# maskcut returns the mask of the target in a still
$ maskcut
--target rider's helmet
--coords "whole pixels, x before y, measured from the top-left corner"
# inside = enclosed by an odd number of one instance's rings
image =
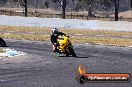
[[[58,33],[58,29],[56,28],[52,28],[52,34],[57,34]]]

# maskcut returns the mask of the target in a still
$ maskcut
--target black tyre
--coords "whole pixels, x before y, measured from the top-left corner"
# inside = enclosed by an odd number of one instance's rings
[[[69,54],[66,54],[66,57],[69,57]]]
[[[76,57],[76,53],[74,51],[72,54],[72,57]]]
[[[68,48],[66,50],[68,55],[71,55],[72,57],[76,57],[76,53],[75,53],[73,48],[71,44],[69,47],[68,45]]]

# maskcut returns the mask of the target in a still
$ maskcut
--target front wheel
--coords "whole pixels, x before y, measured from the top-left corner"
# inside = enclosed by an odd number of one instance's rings
[[[70,45],[65,48],[66,52],[66,56],[72,55],[70,56],[75,57],[76,57],[76,53],[75,53],[73,48],[72,45]]]
[[[69,57],[69,54],[66,54],[66,57]]]
[[[76,57],[76,53],[74,51],[72,54],[72,57]]]

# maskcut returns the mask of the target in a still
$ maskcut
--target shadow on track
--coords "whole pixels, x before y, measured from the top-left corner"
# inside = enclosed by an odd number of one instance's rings
[[[78,56],[74,57],[70,56],[57,56],[60,57],[67,57],[78,58],[90,58],[87,56]]]
[[[60,57],[73,57],[71,56],[66,56],[62,55],[64,56],[57,56]]]
[[[87,56],[77,56],[74,58],[90,58]]]

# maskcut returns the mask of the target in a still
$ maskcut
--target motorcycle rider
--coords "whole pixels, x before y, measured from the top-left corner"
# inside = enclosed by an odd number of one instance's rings
[[[61,35],[67,35],[61,32],[59,32],[57,28],[52,28],[52,29],[51,41],[53,48],[54,53],[55,52],[59,52],[59,49],[56,47],[60,44],[57,43],[58,36]]]

